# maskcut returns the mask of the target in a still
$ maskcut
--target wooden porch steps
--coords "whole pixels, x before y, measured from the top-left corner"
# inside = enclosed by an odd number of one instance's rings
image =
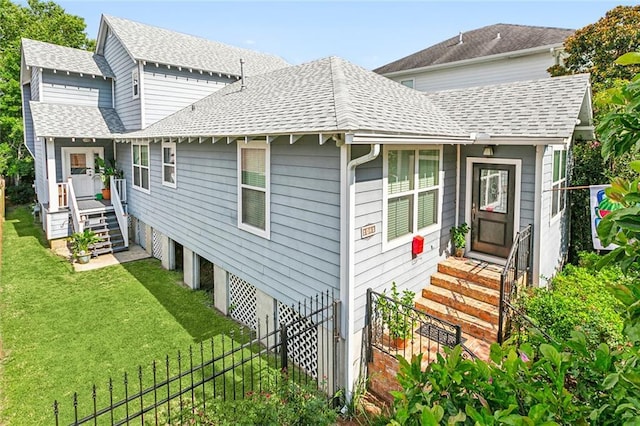
[[[450,257],[438,265],[438,272],[431,276],[431,285],[423,289],[421,296],[415,303],[416,308],[436,317],[440,318],[461,326],[463,332],[486,343],[496,342],[498,329],[500,274],[503,269],[499,266],[468,259]]]
[[[85,227],[92,230],[101,238],[100,242],[90,247],[94,257],[99,255],[119,252],[127,250],[124,244],[124,240],[118,224],[117,219],[113,210],[104,210],[102,211],[92,212],[86,213],[87,221]]]

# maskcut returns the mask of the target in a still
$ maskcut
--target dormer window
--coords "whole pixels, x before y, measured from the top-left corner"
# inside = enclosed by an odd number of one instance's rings
[[[132,98],[135,99],[139,98],[139,74],[138,69],[134,69],[132,72]]]

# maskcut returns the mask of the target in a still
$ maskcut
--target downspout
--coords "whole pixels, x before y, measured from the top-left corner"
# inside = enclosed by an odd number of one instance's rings
[[[346,376],[346,381],[345,385],[346,391],[345,397],[347,402],[351,401],[353,393],[353,387],[356,382],[355,368],[357,357],[355,353],[356,346],[354,341],[355,325],[355,246],[354,242],[355,232],[353,225],[355,223],[356,167],[376,159],[380,152],[380,144],[371,144],[370,152],[362,156],[349,161],[346,167],[346,182],[347,188],[342,188],[347,198],[345,204],[348,210],[344,216],[346,220],[344,224],[346,230],[342,234],[346,241],[345,253],[347,258],[343,261],[346,268],[345,276],[346,280],[341,289],[347,312],[345,336],[346,342],[345,370]],[[344,147],[344,159],[350,151]]]
[[[533,248],[532,283],[534,287],[538,287],[540,284],[539,275],[540,277],[540,268],[542,213],[542,201],[543,193],[542,189],[543,183],[543,172],[542,168],[544,163],[544,155],[546,146],[536,145],[535,149],[536,155],[535,165],[534,198],[534,213],[533,236]]]
[[[461,170],[461,166],[460,162],[461,158],[461,147],[458,143],[456,146],[456,186],[455,203],[456,209],[455,220],[455,224],[456,228],[459,224],[460,204],[460,188]]]

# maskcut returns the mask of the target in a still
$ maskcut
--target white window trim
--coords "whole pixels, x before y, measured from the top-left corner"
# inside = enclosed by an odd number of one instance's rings
[[[138,67],[136,66],[131,72],[131,83],[132,95],[132,99],[136,99],[140,98],[140,73]],[[134,89],[136,86],[136,84],[134,84],[134,81],[137,81],[137,94]]]
[[[383,150],[383,207],[382,230],[382,252],[390,250],[411,242],[414,236],[419,235],[424,236],[440,229],[442,222],[443,192],[444,173],[443,166],[443,145],[384,145]],[[413,206],[414,210],[412,227],[413,231],[401,237],[388,241],[388,202],[389,198],[396,198],[397,194],[393,197],[389,197],[388,190],[388,150],[411,150],[415,151],[424,150],[438,150],[439,154],[438,193],[438,205],[437,222],[422,229],[417,229],[418,218],[417,211],[418,207],[417,200],[417,195],[419,191],[416,187],[411,191],[414,195],[414,201]],[[414,180],[416,186],[417,184],[418,167],[415,167],[415,175]],[[415,161],[418,161],[418,156],[416,155]]]
[[[414,89],[415,91],[415,78],[409,78],[405,79],[400,79],[398,82],[404,86],[408,88]],[[410,87],[405,85],[404,82],[409,82],[407,81],[411,81],[412,86]]]
[[[162,185],[172,188],[177,188],[177,146],[175,142],[162,142],[162,150],[161,154],[162,168]],[[164,162],[164,152],[165,148],[172,148],[174,156],[174,160],[173,164]],[[174,170],[173,175],[174,179],[173,183],[166,181],[165,176],[165,166],[172,166]]]
[[[243,141],[237,141],[237,201],[238,209],[237,213],[238,219],[238,228],[262,237],[266,239],[270,239],[270,209],[271,205],[270,200],[271,196],[270,179],[271,172],[270,167],[270,150],[271,146],[264,141],[257,140],[246,143]],[[244,185],[242,183],[242,148],[263,149],[265,153],[265,229],[263,230],[242,222],[242,189]],[[247,186],[253,189],[263,190],[258,188]]]
[[[132,188],[138,191],[145,193],[150,194],[151,182],[151,152],[149,142],[133,142],[131,145],[131,184]],[[134,156],[133,152],[134,146],[147,146],[148,150],[149,161],[149,165],[147,166],[138,165],[134,164]],[[149,175],[149,189],[134,184],[135,180],[134,178],[135,170],[135,166],[142,168],[147,168]],[[140,181],[142,182],[142,178]]]
[[[553,149],[551,159],[551,187],[550,185],[551,193],[549,210],[550,218],[550,225],[560,220],[566,208],[566,200],[567,202],[566,192],[563,201],[563,203],[555,214],[553,213],[554,205],[553,200],[553,196],[556,191],[553,190],[554,186],[559,183],[561,184],[561,187],[566,187],[567,179],[568,175],[567,171],[568,159],[568,153],[567,149],[563,146],[553,146]],[[555,155],[556,152],[562,152],[565,151],[564,177],[556,181],[553,180],[554,165]],[[557,191],[559,192],[558,196],[561,197],[561,191]],[[562,186],[562,182],[564,182],[564,186]]]

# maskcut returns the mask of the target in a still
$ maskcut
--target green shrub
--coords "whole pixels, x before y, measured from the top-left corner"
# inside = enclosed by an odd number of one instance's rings
[[[613,346],[620,344],[622,340],[623,316],[624,308],[611,291],[614,285],[626,280],[618,268],[606,268],[596,272],[594,266],[599,256],[592,254],[581,255],[581,266],[569,265],[551,281],[549,288],[533,289],[523,300],[523,305],[528,316],[532,318],[541,329],[560,339],[567,340],[573,330],[581,331],[586,335],[589,346],[595,348],[601,341]]]
[[[33,202],[35,198],[35,193],[31,183],[22,183],[15,186],[8,186],[6,189],[6,194],[8,199],[11,204],[16,205],[28,204]]]
[[[330,401],[327,396],[314,389],[298,385],[284,378],[278,385],[267,386],[261,391],[247,393],[246,398],[233,401],[215,400],[211,403],[207,402],[206,411],[198,410],[194,413],[193,424],[223,426],[240,424],[245,425],[283,425],[288,426],[301,425],[309,425],[326,426],[334,424],[337,418],[337,413],[330,405]]]

